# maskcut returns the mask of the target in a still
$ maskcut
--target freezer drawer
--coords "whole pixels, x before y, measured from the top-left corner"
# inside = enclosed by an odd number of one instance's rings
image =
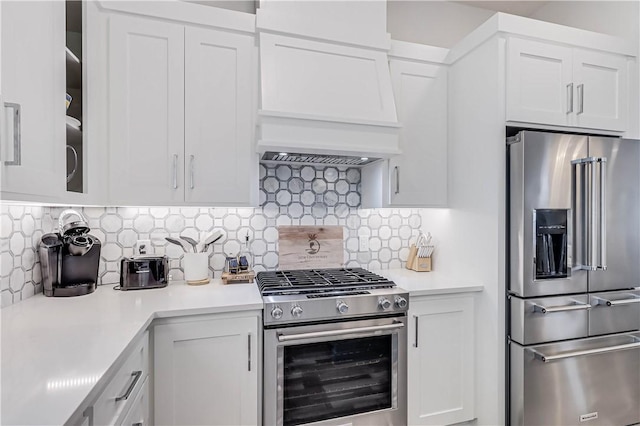
[[[640,330],[640,289],[638,290],[629,290],[612,292],[594,293],[590,294],[589,299],[592,306],[589,316],[589,335],[594,336],[627,331]]]
[[[611,336],[591,338],[559,343],[524,347],[514,342],[510,344],[511,363],[510,386],[510,417],[512,425],[542,426],[565,425],[611,426],[616,425],[622,426],[640,422],[640,336],[639,332]]]
[[[510,337],[518,343],[526,345],[570,339],[588,337],[589,313],[588,295],[550,297],[530,299],[522,299],[514,296],[510,297],[511,319],[511,330]]]

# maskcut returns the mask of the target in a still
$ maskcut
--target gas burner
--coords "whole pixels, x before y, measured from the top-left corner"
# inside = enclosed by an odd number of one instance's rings
[[[256,281],[263,298],[265,312],[263,316],[265,327],[304,322],[321,321],[330,321],[371,316],[405,315],[408,308],[408,295],[405,290],[399,288],[390,280],[361,268],[290,270],[257,273]]]
[[[395,286],[392,281],[361,268],[341,268],[337,269],[324,269],[294,270],[267,272],[261,272],[257,274],[256,280],[263,296],[269,296],[281,294],[304,294],[315,293],[328,289],[366,289],[391,288]]]

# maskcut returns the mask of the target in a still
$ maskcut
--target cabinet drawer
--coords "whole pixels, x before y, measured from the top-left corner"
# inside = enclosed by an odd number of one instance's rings
[[[112,375],[112,380],[107,384],[105,389],[94,404],[94,424],[98,425],[117,424],[119,419],[126,413],[135,396],[142,387],[145,380],[148,374],[148,332],[145,333],[133,350],[116,373]]]
[[[552,344],[524,347],[514,343],[510,344],[511,364],[511,424],[515,426],[526,425],[546,425],[553,426],[587,424],[591,426],[628,425],[640,423],[640,381],[637,376],[640,369],[640,332],[619,335],[590,338]]]
[[[511,309],[511,338],[517,342],[524,345],[585,337],[588,337],[589,317],[588,295],[571,296],[549,297],[524,300],[516,297],[511,297],[510,305]]]
[[[144,426],[149,424],[149,415],[150,411],[149,404],[149,379],[146,378],[140,390],[131,404],[131,406],[126,415],[120,424],[122,426]]]
[[[594,307],[590,310],[589,319],[589,333],[591,336],[628,331],[640,330],[640,290],[627,290],[623,291],[609,292],[590,294],[590,304]]]

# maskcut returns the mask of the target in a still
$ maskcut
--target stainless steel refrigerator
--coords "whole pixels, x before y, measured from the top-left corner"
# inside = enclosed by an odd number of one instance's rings
[[[628,425],[640,422],[640,141],[615,138],[527,131],[523,131],[507,140],[508,160],[508,182],[509,234],[507,304],[509,421],[513,425]]]

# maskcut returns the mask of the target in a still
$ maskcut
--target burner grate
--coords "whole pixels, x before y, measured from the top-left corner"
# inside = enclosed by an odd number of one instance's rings
[[[337,269],[319,269],[260,272],[255,276],[262,295],[291,294],[301,294],[314,293],[321,289],[337,289],[350,288],[359,289],[390,288],[396,286],[392,281],[361,268],[341,268]]]

